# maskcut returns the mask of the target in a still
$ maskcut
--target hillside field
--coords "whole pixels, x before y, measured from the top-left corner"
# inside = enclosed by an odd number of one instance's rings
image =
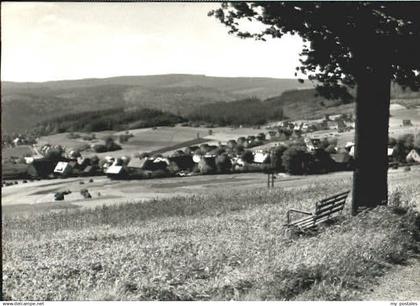
[[[211,128],[201,127],[187,127],[178,125],[174,127],[163,127],[138,129],[128,130],[134,137],[129,138],[128,142],[122,144],[122,150],[112,152],[96,153],[90,150],[85,151],[81,154],[85,156],[99,155],[97,156],[102,157],[109,155],[116,157],[127,155],[132,157],[136,154],[144,152],[158,151],[170,153],[173,146],[178,146],[183,143],[195,140],[197,136],[207,143],[216,145],[220,142],[225,143],[229,140],[238,138],[242,136],[256,135],[262,132],[267,133],[266,126],[261,126],[259,129],[242,127],[238,128],[224,127]],[[404,106],[399,104],[391,104],[390,132],[390,137],[398,137],[407,133],[416,134],[420,132],[420,107],[408,109]],[[39,149],[43,144],[60,145],[70,149],[86,148],[89,144],[101,142],[106,136],[113,136],[118,143],[118,136],[127,132],[125,131],[104,131],[95,133],[96,139],[89,141],[81,139],[86,135],[91,135],[91,133],[77,133],[82,137],[75,139],[70,139],[67,132],[53,135],[43,136],[39,139],[37,146]],[[354,131],[339,133],[335,130],[309,132],[308,136],[316,138],[337,138],[339,146],[343,146],[348,142],[354,142]],[[20,146],[15,148],[6,148],[2,150],[2,158],[7,159],[8,157],[15,156],[19,157],[32,152],[31,146]],[[410,119],[413,125],[411,126],[402,126],[402,119]]]
[[[354,218],[349,217],[349,198],[343,216],[336,224],[320,228],[319,232],[308,236],[295,236],[284,227],[286,212],[290,208],[310,210],[314,202],[329,195],[351,188],[350,173],[278,179],[273,190],[265,189],[265,176],[260,174],[210,177],[193,178],[122,182],[97,182],[104,186],[108,184],[126,195],[138,191],[138,198],[114,199],[115,203],[127,204],[100,206],[90,209],[72,209],[78,201],[68,201],[59,210],[43,209],[35,211],[36,207],[46,207],[46,202],[31,205],[32,211],[3,214],[3,289],[5,298],[15,300],[340,300],[359,300],[381,282],[381,277],[395,265],[402,264],[411,256],[415,242],[410,233],[415,233],[414,216],[409,207],[415,208],[419,201],[420,167],[412,167],[412,171],[390,170],[391,203],[399,209],[382,207]],[[67,183],[54,181],[33,191],[49,193],[51,189],[78,186],[71,178]],[[167,195],[145,202],[138,202],[147,186],[151,191],[161,189]],[[13,194],[26,193],[30,186],[15,185]],[[410,297],[417,300],[420,296]]]
[[[19,146],[11,148],[6,148],[2,149],[2,159],[7,159],[13,157],[21,157],[27,155],[32,155],[33,153],[31,146],[24,145],[20,145],[22,146]]]

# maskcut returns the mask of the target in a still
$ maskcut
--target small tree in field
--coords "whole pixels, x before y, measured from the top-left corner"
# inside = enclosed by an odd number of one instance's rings
[[[352,211],[356,214],[358,207],[372,207],[387,202],[387,180],[388,158],[387,154],[390,94],[391,80],[418,91],[420,84],[420,17],[420,4],[413,2],[303,2],[242,2],[222,3],[221,8],[208,13],[214,16],[229,28],[229,32],[243,38],[254,38],[264,40],[268,37],[279,38],[286,33],[297,34],[302,38],[305,44],[301,54],[301,66],[296,69],[307,76],[312,80],[316,80],[318,92],[328,98],[340,98],[346,101],[352,100],[346,88],[357,85],[356,98],[355,156],[355,169],[353,177],[353,197]],[[252,33],[244,29],[247,21],[261,24],[260,31]]]
[[[271,159],[271,166],[274,170],[279,171],[283,171],[284,169],[282,161],[282,157],[283,153],[287,150],[287,147],[282,145],[275,147],[271,150],[271,155],[270,153]]]
[[[248,150],[247,150],[242,153],[241,158],[245,163],[252,163],[254,161],[254,157],[252,152]]]

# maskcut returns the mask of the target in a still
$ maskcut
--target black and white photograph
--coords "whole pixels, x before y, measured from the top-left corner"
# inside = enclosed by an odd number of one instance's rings
[[[420,1],[346,1],[118,2],[1,1],[1,210],[2,268],[1,297],[3,305],[42,305],[47,302],[80,301],[194,301],[227,302],[353,301],[386,306],[420,306]]]

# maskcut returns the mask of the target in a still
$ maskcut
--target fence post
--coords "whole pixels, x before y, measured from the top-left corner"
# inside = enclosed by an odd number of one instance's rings
[[[270,188],[270,187],[273,188],[274,186],[274,172],[269,171],[268,173],[267,171],[267,187]]]

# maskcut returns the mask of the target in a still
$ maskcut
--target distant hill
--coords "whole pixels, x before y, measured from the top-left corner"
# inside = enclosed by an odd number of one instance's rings
[[[2,82],[2,133],[18,132],[28,129],[45,120],[59,118],[64,115],[121,108],[128,112],[135,109],[150,108],[172,113],[180,116],[198,120],[202,119],[216,123],[230,122],[236,124],[261,122],[265,119],[278,119],[285,117],[292,119],[304,119],[319,118],[326,114],[353,112],[353,104],[343,104],[339,101],[333,101],[317,96],[311,82],[300,83],[293,79],[208,77],[203,75],[177,75],[138,76],[117,77],[101,79],[91,79],[29,83]],[[394,84],[391,91],[391,101],[409,108],[420,106],[420,93],[404,89]]]
[[[293,119],[304,119],[319,118],[328,113],[333,113],[339,109],[339,112],[348,112],[353,108],[352,104],[343,104],[340,100],[331,101],[317,95],[315,89],[302,89],[298,90],[290,90],[284,91],[281,95],[269,98],[264,100],[256,98],[243,99],[230,102],[219,102],[196,106],[186,117],[193,121],[200,121],[222,125],[260,125],[271,120],[281,120],[286,118]]]
[[[174,75],[136,76],[115,77],[111,78],[56,81],[37,83],[2,82],[2,132],[7,133],[23,131],[42,121],[68,114],[122,107],[126,109],[135,108],[152,108],[170,112],[180,115],[186,114],[197,106],[221,101],[226,102],[253,97],[261,99],[279,95],[287,90],[312,87],[311,82],[299,83],[296,79],[207,77],[203,75]]]
[[[333,113],[340,108],[340,112],[347,112],[353,108],[352,103],[345,104],[338,100],[328,100],[318,95],[317,94],[315,89],[308,89],[306,90],[294,90],[286,91],[280,96],[269,98],[264,101],[267,108],[282,108],[284,116],[290,119],[308,119],[319,118],[328,113]]]
[[[315,119],[322,118],[325,114],[354,113],[354,102],[344,103],[339,100],[328,100],[318,95],[315,89],[300,89],[298,90],[289,90],[285,91],[280,95],[263,100],[259,99],[246,99],[225,103],[218,102],[195,107],[192,112],[187,115],[189,119],[224,125],[236,125],[251,124],[258,125],[263,123],[268,120],[280,120],[286,118],[294,120],[301,119]],[[397,103],[409,108],[420,106],[420,92],[415,92],[408,90],[402,90],[400,86],[393,85],[391,93],[391,103]],[[353,95],[355,91],[350,91]]]

